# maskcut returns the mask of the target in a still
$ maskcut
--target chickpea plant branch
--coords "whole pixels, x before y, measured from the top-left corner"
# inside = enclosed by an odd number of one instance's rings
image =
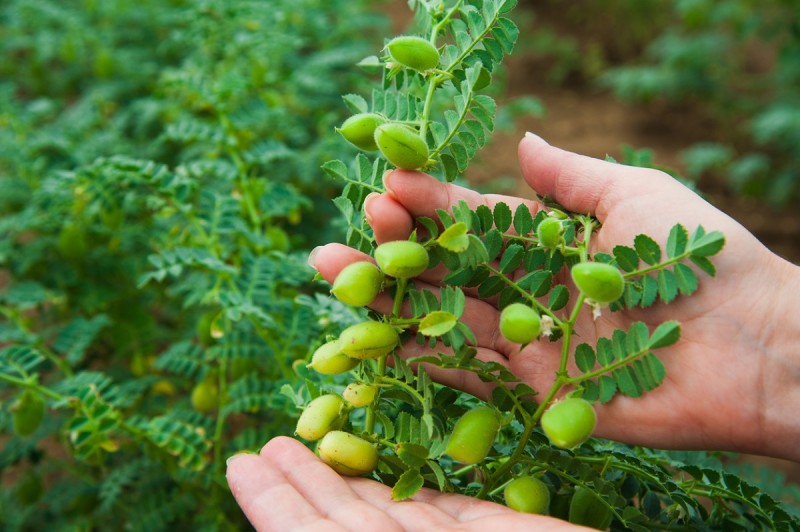
[[[600,451],[611,444],[590,438],[596,423],[594,404],[609,402],[618,394],[636,398],[664,383],[666,369],[654,352],[680,341],[680,323],[670,320],[651,328],[639,321],[591,344],[577,342],[576,325],[581,318],[595,319],[606,313],[668,303],[698,290],[698,270],[712,277],[716,272],[710,258],[724,246],[724,235],[698,227],[690,234],[680,223],[671,229],[665,248],[647,235],[638,235],[631,244],[620,243],[609,252],[590,253],[591,238],[602,225],[592,216],[569,212],[544,197],[544,208],[533,214],[525,204],[513,211],[504,203],[472,209],[463,202],[433,218],[419,217],[416,231],[407,239],[377,245],[363,219],[363,200],[368,193],[382,190],[381,175],[392,168],[424,171],[448,182],[460,176],[493,132],[496,103],[484,91],[504,56],[511,52],[519,31],[507,15],[515,5],[509,0],[410,2],[417,11],[417,34],[389,38],[381,56],[364,64],[381,65],[380,80],[369,99],[351,94],[343,99],[353,113],[337,130],[359,151],[351,164],[330,160],[322,170],[345,185],[335,202],[348,224],[346,242],[375,259],[345,266],[330,290],[342,303],[367,308],[382,291],[394,291],[389,315],[369,311],[369,318],[347,328],[312,354],[309,367],[328,379],[313,387],[297,424],[297,436],[316,443],[319,457],[342,475],[369,475],[393,486],[392,496],[399,501],[413,496],[423,485],[503,502],[516,510],[557,515],[576,523],[604,529],[612,525],[640,530],[683,527],[707,512],[692,496],[709,490],[707,472],[672,461],[669,468],[652,462],[649,454],[618,450]],[[525,352],[528,346],[560,343],[558,366],[551,385],[543,394],[524,383],[503,364],[480,359],[476,336],[462,320],[468,293],[493,302],[500,311],[499,334]],[[428,371],[468,372],[494,389],[486,402],[433,382]],[[437,292],[418,287],[413,279],[433,266],[447,271]],[[787,516],[755,511],[747,514],[771,527]],[[714,492],[732,504],[753,503],[745,494]],[[674,471],[689,471],[701,487],[676,483]],[[551,497],[569,500],[561,515],[550,503]],[[401,347],[416,342],[415,355],[403,356]],[[513,356],[542,356],[540,349]],[[358,382],[346,383],[360,365]]]

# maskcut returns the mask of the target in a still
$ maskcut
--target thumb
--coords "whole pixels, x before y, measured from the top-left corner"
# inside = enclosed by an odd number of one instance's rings
[[[633,167],[601,160],[567,151],[551,146],[541,138],[531,133],[527,133],[519,145],[518,153],[524,179],[539,195],[551,198],[570,211],[594,215],[602,222],[612,210],[621,203],[652,194],[671,194],[676,192],[673,187],[679,184],[668,175],[658,170]]]

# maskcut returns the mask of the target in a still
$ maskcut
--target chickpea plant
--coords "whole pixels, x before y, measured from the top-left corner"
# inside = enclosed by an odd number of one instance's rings
[[[332,294],[344,303],[366,307],[383,291],[393,302],[390,313],[368,312],[364,320],[319,346],[311,357],[306,388],[285,390],[303,409],[295,434],[316,445],[320,458],[343,475],[369,475],[393,486],[392,497],[403,501],[425,486],[502,502],[518,511],[548,514],[592,527],[643,530],[672,527],[692,529],[727,526],[781,528],[798,524],[766,494],[733,476],[666,452],[632,448],[591,438],[596,422],[594,405],[611,401],[618,394],[636,398],[662,384],[666,373],[657,351],[680,341],[680,324],[671,320],[650,328],[641,321],[588,345],[575,336],[575,323],[583,313],[600,314],[667,303],[697,291],[700,275],[716,275],[710,258],[722,249],[725,237],[718,232],[675,225],[664,248],[646,234],[614,247],[612,253],[590,253],[590,241],[600,222],[591,216],[570,213],[551,202],[534,214],[524,204],[514,211],[505,203],[473,209],[463,202],[434,219],[422,217],[408,240],[376,244],[362,211],[366,194],[382,191],[381,177],[389,168],[420,169],[449,182],[459,177],[493,132],[496,103],[482,92],[517,39],[518,29],[509,16],[514,0],[410,1],[416,13],[415,34],[389,38],[380,54],[363,61],[361,66],[381,77],[370,98],[349,94],[343,99],[354,114],[338,128],[342,136],[361,151],[351,164],[334,160],[323,165],[324,172],[347,184],[335,202],[348,224],[347,243],[375,258],[345,267],[333,283]],[[502,311],[499,327],[503,337],[522,346],[532,343],[561,343],[560,361],[551,389],[535,390],[520,381],[505,366],[477,358],[475,334],[461,320],[466,300],[464,289],[495,300]],[[471,372],[495,388],[488,403],[432,382],[430,367]],[[438,294],[416,285],[414,278],[437,264],[448,270]],[[404,359],[396,353],[409,340],[421,346],[423,354]]]

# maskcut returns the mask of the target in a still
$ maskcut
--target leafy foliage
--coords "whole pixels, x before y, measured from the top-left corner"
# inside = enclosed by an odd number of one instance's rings
[[[427,73],[392,66],[385,55],[362,58],[380,45],[366,42],[383,23],[361,1],[154,1],[12,0],[0,6],[0,51],[11,60],[0,62],[0,456],[0,529],[240,529],[246,525],[223,480],[224,457],[290,431],[300,408],[323,393],[338,393],[349,379],[381,385],[377,407],[351,410],[346,429],[362,431],[382,452],[376,477],[391,485],[396,499],[409,498],[424,485],[496,499],[498,489],[518,469],[542,475],[558,498],[569,499],[578,487],[590,489],[614,510],[614,526],[647,529],[658,526],[787,528],[796,524],[764,491],[704,463],[596,440],[572,451],[552,448],[535,425],[549,398],[519,381],[505,366],[476,358],[474,333],[461,322],[467,289],[508,302],[524,300],[551,317],[550,339],[570,337],[563,311],[581,300],[556,278],[563,269],[582,259],[581,247],[597,223],[588,217],[565,217],[563,242],[558,249],[543,249],[534,232],[544,213],[463,206],[420,222],[420,237],[436,261],[449,268],[448,287],[437,293],[394,281],[385,288],[410,303],[411,317],[387,319],[428,349],[412,361],[364,362],[355,373],[322,378],[305,367],[314,348],[369,314],[322,295],[328,287],[310,280],[306,248],[344,235],[350,245],[369,252],[375,244],[362,209],[367,193],[384,190],[380,177],[391,166],[383,157],[355,156],[332,134],[346,108],[411,123],[431,149],[426,170],[447,181],[457,180],[504,119],[485,83],[501,78],[500,62],[512,49],[520,33],[510,17],[513,0],[413,0],[414,31],[435,37],[442,61]],[[668,322],[650,330],[639,324],[604,341],[566,351],[580,369],[561,383],[586,397],[643,393],[663,381],[657,350],[678,340],[678,325]],[[697,286],[682,269],[687,259],[712,276],[710,257],[721,247],[721,235],[675,228],[664,251],[642,236],[618,254],[590,258],[614,263],[625,271],[626,294],[608,310],[621,309],[636,290],[649,293],[652,276],[661,302],[691,294]],[[491,403],[503,416],[502,428],[484,464],[463,469],[444,453],[454,421],[479,402],[433,381],[434,369],[463,369],[496,386]],[[28,393],[44,402],[47,414],[29,435],[14,434],[16,408]],[[350,66],[358,62],[366,72],[378,74],[376,88],[366,88]],[[43,493],[22,501],[20,487],[39,478]],[[343,216],[342,226],[327,223],[337,208]],[[712,512],[699,501],[713,498]],[[513,108],[538,107],[522,100]]]
[[[717,273],[710,259],[724,247],[724,235],[698,227],[691,232],[678,223],[663,246],[644,233],[607,253],[589,254],[590,240],[600,224],[591,216],[568,213],[545,197],[545,208],[533,213],[525,203],[513,210],[503,202],[471,208],[465,201],[433,217],[416,218],[417,229],[409,238],[426,248],[432,266],[445,272],[442,289],[430,290],[408,279],[388,275],[383,287],[394,303],[391,311],[370,314],[372,319],[392,326],[418,345],[411,358],[381,353],[372,360],[361,360],[353,372],[330,379],[312,372],[304,385],[283,392],[301,407],[322,394],[337,394],[347,379],[374,387],[379,397],[367,405],[348,405],[344,429],[374,444],[381,454],[372,476],[391,486],[394,500],[408,499],[424,486],[499,501],[502,488],[515,476],[535,474],[544,480],[554,499],[550,514],[568,520],[570,502],[578,492],[587,493],[611,513],[612,529],[652,530],[658,528],[715,529],[797,529],[798,521],[770,496],[739,478],[696,461],[683,461],[666,453],[597,440],[571,449],[558,449],[539,428],[542,415],[564,390],[583,404],[609,402],[617,393],[636,398],[665,383],[666,371],[659,350],[680,341],[680,324],[672,320],[650,326],[641,321],[597,339],[595,345],[572,343],[576,322],[589,304],[594,315],[668,303],[696,292],[703,274],[713,277]],[[416,33],[440,51],[439,66],[421,71],[373,57],[360,64],[379,75],[370,102],[358,95],[345,95],[345,102],[353,113],[377,113],[386,122],[405,125],[425,141],[430,155],[421,168],[445,181],[457,179],[494,130],[495,102],[476,88],[481,69],[492,70],[512,46],[518,32],[505,15],[513,6],[513,1],[433,2],[410,2],[416,10]],[[479,359],[474,332],[460,320],[466,310],[466,292],[490,299],[501,309],[515,302],[534,308],[543,325],[539,341],[560,345],[560,366],[550,390],[535,390],[518,379],[504,364]],[[463,370],[493,387],[489,409],[502,419],[500,430],[485,456],[474,463],[458,464],[447,448],[457,421],[481,403],[473,397],[434,383],[430,375],[441,370]],[[380,176],[393,165],[389,154],[358,154],[350,166],[338,159],[322,165],[328,175],[346,184],[341,196],[333,200],[348,224],[347,243],[369,254],[376,247],[362,210],[367,193],[384,191]],[[568,281],[564,273],[577,265],[599,262],[620,278],[617,300],[601,304]],[[547,241],[537,232],[544,219],[559,221],[560,232],[555,242]]]
[[[295,413],[280,388],[303,379],[292,366],[330,331],[354,320],[353,311],[317,302],[303,250],[335,233],[329,200],[340,186],[319,180],[319,165],[334,154],[348,155],[334,137],[333,127],[341,118],[340,94],[355,91],[360,80],[348,69],[374,45],[383,19],[367,12],[366,2],[268,1],[100,2],[37,0],[4,2],[0,12],[0,118],[0,435],[0,467],[4,481],[34,475],[46,478],[44,496],[21,507],[10,490],[0,490],[0,528],[13,531],[39,528],[240,529],[245,523],[222,478],[226,456],[289,430]],[[46,401],[46,417],[30,436],[12,435],[13,405],[25,392]],[[198,399],[198,388],[212,396]]]
[[[619,66],[603,74],[600,81],[613,88],[622,99],[637,101],[663,100],[700,103],[728,135],[696,144],[686,150],[684,155],[690,178],[696,178],[708,171],[726,175],[732,187],[740,192],[765,197],[778,204],[786,204],[798,198],[797,146],[800,141],[800,115],[798,111],[798,82],[800,41],[794,23],[797,6],[793,2],[773,1],[756,3],[745,0],[727,0],[719,2],[701,1],[664,3],[660,16],[667,18],[659,34],[647,43],[637,64]]]

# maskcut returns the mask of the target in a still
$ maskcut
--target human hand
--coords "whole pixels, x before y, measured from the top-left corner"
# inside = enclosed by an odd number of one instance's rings
[[[800,269],[774,255],[743,227],[663,172],[609,163],[554,148],[535,136],[527,136],[520,144],[519,154],[524,178],[539,195],[547,195],[571,211],[594,214],[603,225],[592,239],[592,252],[609,251],[617,244],[630,244],[638,233],[649,234],[663,245],[671,226],[678,222],[691,229],[699,225],[725,233],[727,246],[714,260],[719,274],[714,280],[702,275],[700,289],[690,298],[679,298],[669,305],[607,313],[595,321],[584,312],[575,329],[582,341],[592,344],[615,329],[627,329],[634,320],[654,325],[673,318],[682,323],[682,339],[675,345],[658,351],[667,370],[667,383],[638,399],[621,396],[598,408],[597,435],[635,444],[666,448],[736,450],[800,460],[800,451],[791,443],[800,433],[800,423],[794,414],[800,407],[800,327],[793,299],[800,295]],[[541,206],[540,202],[505,196],[479,194],[417,172],[393,171],[384,177],[387,193],[368,197],[364,209],[378,242],[408,238],[417,216],[434,216],[437,208],[448,209],[463,199],[473,208],[483,203],[491,207],[500,200],[514,209],[523,202],[535,213]],[[462,320],[475,332],[479,358],[501,363],[536,390],[549,390],[559,363],[560,345],[539,340],[522,349],[498,335],[499,312],[493,300],[483,301],[473,292],[467,292],[468,302]],[[345,246],[331,244],[315,250],[309,262],[330,282],[345,265],[367,257]],[[485,398],[489,396],[490,385],[465,372],[427,368],[437,380]],[[416,281],[421,287],[436,289],[445,271],[434,267]],[[418,356],[428,351],[411,340],[402,349],[402,356]],[[392,304],[385,295],[372,306],[387,313]]]
[[[300,442],[286,437],[278,437],[267,443],[259,454],[240,454],[229,459],[227,477],[232,493],[254,527],[260,531],[298,531],[307,530],[316,532],[353,530],[366,531],[379,529],[386,532],[398,530],[460,530],[481,532],[487,530],[529,530],[561,532],[587,530],[550,517],[519,513],[502,505],[457,494],[445,494],[425,488],[410,500],[399,502],[391,500],[391,488],[376,481],[363,478],[341,477],[321,461]]]

